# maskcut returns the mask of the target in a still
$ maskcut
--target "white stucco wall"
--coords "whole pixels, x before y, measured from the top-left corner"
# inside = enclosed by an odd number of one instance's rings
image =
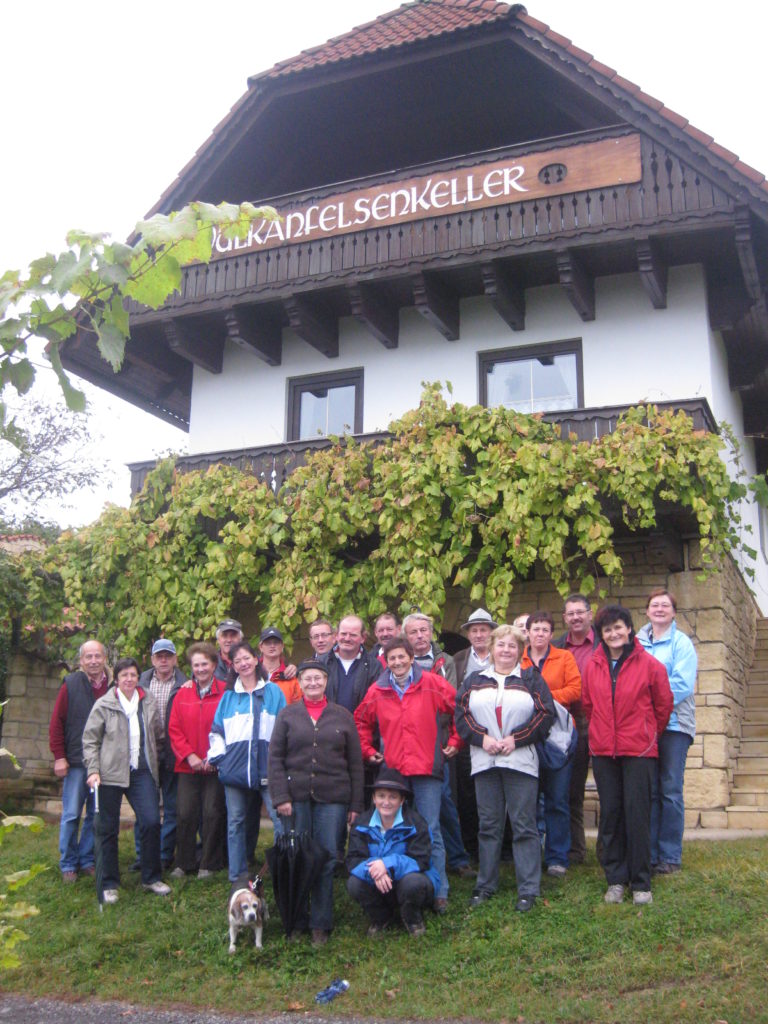
[[[363,326],[350,318],[340,323],[339,357],[327,359],[289,330],[283,332],[282,365],[271,368],[248,352],[228,344],[220,376],[195,367],[190,434],[191,453],[263,445],[286,439],[287,380],[292,377],[364,366],[364,432],[385,429],[392,418],[417,405],[423,381],[451,380],[456,400],[472,404],[478,400],[477,351],[582,338],[585,406],[625,404],[643,400],[679,399],[713,395],[711,339],[707,321],[705,286],[701,267],[684,267],[670,272],[668,309],[654,311],[636,274],[599,279],[596,284],[597,317],[592,323],[583,323],[559,285],[527,291],[526,330],[513,333],[485,298],[468,299],[461,304],[461,338],[449,343],[412,308],[402,310],[399,348],[387,350]]]
[[[585,407],[706,397],[717,419],[729,421],[740,438],[743,426],[740,397],[729,389],[725,352],[720,337],[709,328],[704,273],[700,266],[674,268],[669,273],[667,309],[654,310],[636,273],[596,280],[596,320],[583,323],[560,286],[531,289],[526,294],[526,330],[513,333],[483,296],[461,303],[461,338],[449,343],[413,308],[401,311],[399,348],[387,350],[363,326],[350,318],[340,323],[339,357],[327,360],[290,330],[283,331],[282,365],[271,368],[250,353],[228,344],[220,376],[194,368],[189,451],[194,453],[273,444],[285,440],[288,378],[363,366],[364,370],[363,432],[385,430],[391,420],[418,404],[422,381],[451,380],[455,400],[471,404],[478,402],[478,352],[581,338]],[[742,508],[745,526],[751,523],[754,533],[744,539],[759,552],[754,587],[759,605],[768,609],[768,563],[761,551],[758,512],[749,501]],[[754,457],[750,441],[743,448],[744,469],[754,473]]]

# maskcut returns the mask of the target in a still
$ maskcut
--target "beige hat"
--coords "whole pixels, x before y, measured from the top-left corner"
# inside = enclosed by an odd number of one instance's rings
[[[490,626],[493,629],[497,628],[497,624],[491,617],[488,611],[482,608],[478,608],[470,614],[468,621],[461,625],[460,629],[465,630],[475,624],[481,624]]]

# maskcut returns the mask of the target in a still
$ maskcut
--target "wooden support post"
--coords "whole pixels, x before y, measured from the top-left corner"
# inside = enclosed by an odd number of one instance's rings
[[[459,337],[460,325],[459,296],[434,274],[417,273],[412,279],[414,303],[418,311],[449,341],[456,341]]]
[[[284,300],[285,307],[291,328],[310,345],[329,358],[337,357],[339,353],[338,334],[338,318],[323,305],[304,296],[294,295]]]
[[[238,306],[226,311],[224,315],[227,338],[240,347],[253,352],[270,366],[277,366],[281,364],[282,342],[282,326],[277,316],[259,307]]]
[[[560,282],[581,319],[585,322],[593,321],[595,317],[595,295],[594,280],[585,270],[572,250],[564,250],[556,253],[556,263]]]
[[[212,329],[205,330],[190,322],[177,318],[163,322],[163,326],[168,345],[172,352],[213,374],[222,373],[224,343],[223,338],[216,337]]]
[[[496,310],[513,331],[521,331],[525,329],[525,292],[519,281],[515,280],[501,261],[495,260],[482,266],[482,276],[485,293],[491,300]]]
[[[350,286],[348,290],[352,315],[360,322],[365,324],[376,338],[385,348],[393,349],[398,347],[399,329],[399,308],[371,285],[361,283]]]
[[[639,271],[642,283],[655,309],[667,309],[667,289],[668,269],[665,263],[661,258],[656,245],[648,236],[636,240],[636,251]]]

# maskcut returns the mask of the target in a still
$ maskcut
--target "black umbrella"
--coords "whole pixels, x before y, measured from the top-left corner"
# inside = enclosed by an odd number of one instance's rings
[[[102,840],[100,825],[99,792],[99,785],[97,781],[93,788],[94,811],[93,820],[94,860],[94,875],[99,909],[102,913],[104,898],[103,891],[103,878],[104,870]]]
[[[333,856],[306,832],[297,833],[292,830],[276,837],[274,846],[265,852],[272,880],[275,902],[280,914],[285,933],[289,935],[298,927],[305,926],[310,892],[322,869]]]

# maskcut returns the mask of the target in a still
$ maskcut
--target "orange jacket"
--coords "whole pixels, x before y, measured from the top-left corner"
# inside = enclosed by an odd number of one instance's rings
[[[569,651],[555,647],[550,644],[545,659],[539,666],[540,673],[548,685],[554,699],[566,707],[581,698],[581,678],[575,658]],[[526,668],[534,665],[529,654],[530,648],[527,648],[521,660],[521,668]]]

